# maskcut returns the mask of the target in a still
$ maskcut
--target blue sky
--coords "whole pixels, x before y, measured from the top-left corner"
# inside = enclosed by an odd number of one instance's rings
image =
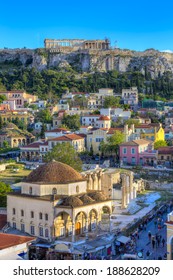
[[[9,48],[23,48],[21,47],[34,48],[43,47],[44,38],[63,38],[102,39],[106,37],[110,38],[112,45],[116,45],[120,48],[126,48],[136,50],[144,50],[148,48],[154,48],[160,50],[173,50],[173,0],[160,1],[152,0],[128,0],[121,1],[113,0],[101,1],[95,0],[87,0],[83,1],[75,0],[52,0],[48,1],[34,0],[26,1],[18,0],[7,0],[1,2],[0,9],[0,48],[8,47]]]

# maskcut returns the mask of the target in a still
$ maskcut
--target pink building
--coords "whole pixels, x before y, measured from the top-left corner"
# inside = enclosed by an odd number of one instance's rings
[[[120,158],[120,162],[121,164],[138,165],[142,165],[143,163],[142,157],[139,155],[143,153],[143,152],[150,151],[153,149],[152,144],[153,142],[149,140],[141,139],[137,140],[135,140],[123,143],[119,145],[120,151],[119,149]]]

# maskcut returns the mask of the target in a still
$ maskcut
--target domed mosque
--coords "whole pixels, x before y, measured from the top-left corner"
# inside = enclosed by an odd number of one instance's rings
[[[112,200],[104,195],[101,190],[100,176],[94,176],[92,180],[91,176],[86,177],[75,170],[66,164],[56,161],[52,161],[45,164],[32,171],[21,184],[21,191],[9,193],[7,199],[7,218],[8,224],[12,227],[34,236],[44,239],[52,243],[66,241],[74,242],[80,238],[80,236],[87,236],[90,232],[92,233],[97,231],[104,215],[110,215],[112,210]]]

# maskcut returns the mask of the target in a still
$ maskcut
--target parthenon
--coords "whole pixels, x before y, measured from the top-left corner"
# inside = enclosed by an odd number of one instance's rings
[[[78,50],[80,49],[85,50],[89,49],[90,50],[106,50],[110,49],[110,42],[108,39],[102,40],[94,40],[76,39],[45,39],[44,42],[44,47],[47,49],[55,49],[62,48],[67,49],[65,48],[70,48],[73,50]]]

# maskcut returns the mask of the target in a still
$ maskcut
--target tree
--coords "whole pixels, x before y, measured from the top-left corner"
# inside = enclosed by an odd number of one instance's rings
[[[43,123],[41,127],[40,136],[42,138],[44,138],[45,137],[46,125]]]
[[[50,112],[47,107],[46,109],[40,110],[37,115],[37,120],[41,121],[39,122],[47,123],[51,123],[52,121],[52,117]]]
[[[80,123],[80,116],[77,114],[71,116],[69,115],[64,114],[62,120],[62,124],[67,126],[68,128],[73,130],[77,130],[79,129],[81,124]]]
[[[124,135],[121,131],[117,130],[116,130],[112,136],[108,138],[107,139],[107,143],[103,142],[101,142],[100,147],[100,148],[104,155],[104,153],[109,153],[111,154],[114,153],[116,154],[116,157],[118,160],[119,145],[120,144],[124,141]]]
[[[1,94],[0,97],[0,105],[3,101],[7,100],[7,97],[5,95]]]
[[[66,164],[70,166],[76,170],[79,171],[83,170],[82,169],[82,162],[73,146],[69,143],[58,143],[57,145],[53,147],[53,149],[46,154],[44,158],[45,163],[46,162],[49,162],[54,159],[55,160]]]
[[[4,140],[3,143],[3,148],[9,148],[10,147],[8,141]]]
[[[0,115],[0,129],[2,129],[3,125],[2,117]]]
[[[129,119],[125,121],[125,124],[130,125],[134,124],[135,125],[139,125],[140,124],[139,120],[133,119]]]
[[[5,182],[0,182],[0,207],[6,207],[7,202],[7,198],[5,197],[7,197],[7,193],[13,190],[11,189],[10,185],[3,183]]]
[[[107,96],[106,98],[105,96],[104,103],[103,107],[105,108],[118,107],[120,106],[120,98],[118,97],[111,96]]]
[[[156,141],[154,144],[154,149],[156,150],[160,148],[160,147],[164,147],[168,146],[167,142],[164,140],[158,140],[160,141]]]

